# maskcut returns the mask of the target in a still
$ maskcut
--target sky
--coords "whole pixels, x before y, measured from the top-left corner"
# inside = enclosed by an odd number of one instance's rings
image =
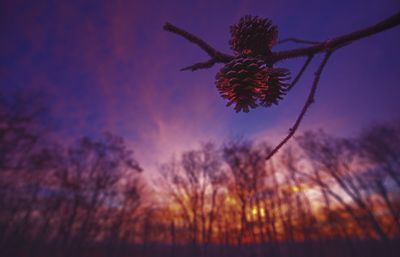
[[[317,56],[310,68],[295,87],[279,105],[268,108],[259,108],[246,113],[236,113],[232,107],[225,107],[226,101],[220,98],[215,86],[215,73],[222,67],[221,63],[208,70],[180,72],[180,68],[209,58],[203,51],[179,36],[163,31],[163,23],[169,22],[199,36],[221,51],[229,53],[229,27],[246,14],[269,18],[278,26],[280,39],[291,37],[320,41],[372,25],[400,10],[400,2],[396,0],[325,1],[265,0],[259,1],[217,0],[121,1],[77,1],[43,1],[1,0],[0,6],[0,88],[5,91],[41,91],[57,124],[57,132],[63,140],[85,136],[97,136],[105,130],[122,136],[135,152],[135,156],[145,169],[154,170],[158,164],[166,161],[173,155],[197,146],[199,142],[212,141],[219,143],[233,137],[241,136],[257,141],[266,140],[275,144],[285,135],[297,116],[307,96],[315,70],[322,56]],[[311,107],[298,132],[320,128],[339,136],[351,136],[369,123],[399,119],[400,26],[354,43],[334,53],[322,75],[315,102]],[[295,74],[303,59],[280,62],[277,66],[288,68]],[[293,48],[299,45],[289,43],[275,48],[280,50]]]

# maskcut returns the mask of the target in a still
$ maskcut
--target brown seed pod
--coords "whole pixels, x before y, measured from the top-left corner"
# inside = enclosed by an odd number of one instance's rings
[[[288,81],[290,78],[290,74],[289,70],[282,68],[269,68],[268,73],[268,81],[267,86],[260,95],[260,105],[268,107],[279,102],[287,92],[289,84]]]
[[[242,111],[247,112],[252,108],[256,108],[258,105],[267,106],[278,103],[278,102],[286,92],[287,86],[285,82],[288,78],[289,72],[285,69],[267,67],[264,61],[256,58],[239,56],[228,63],[216,74],[216,85],[222,97],[228,100],[227,106],[235,104],[234,109],[238,112]]]
[[[277,37],[278,32],[277,27],[273,25],[269,19],[261,18],[254,16],[246,15],[239,20],[238,24],[235,24],[230,27],[231,37],[229,43],[231,47],[237,54],[241,54],[254,56],[261,55],[266,56],[270,55],[272,46],[276,43]]]

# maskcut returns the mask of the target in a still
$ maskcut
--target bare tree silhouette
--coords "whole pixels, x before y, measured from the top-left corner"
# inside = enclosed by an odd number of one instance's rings
[[[98,139],[83,137],[70,147],[58,144],[49,132],[42,116],[46,116],[41,105],[34,104],[35,100],[28,95],[17,94],[13,97],[0,94],[0,256],[48,256],[54,247],[59,250],[51,256],[81,256],[97,242],[102,242],[110,256],[121,256],[123,248],[137,238],[140,225],[143,189],[139,174],[142,169],[132,155],[132,151],[126,147],[124,140],[120,137],[107,133]]]

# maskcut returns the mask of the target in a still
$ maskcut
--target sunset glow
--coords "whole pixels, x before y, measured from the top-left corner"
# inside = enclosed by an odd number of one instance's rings
[[[400,58],[400,4],[394,0],[334,1],[194,0],[38,1],[3,0],[0,6],[0,256],[9,257],[214,257],[320,257],[395,257],[400,250],[400,89],[399,84]]]

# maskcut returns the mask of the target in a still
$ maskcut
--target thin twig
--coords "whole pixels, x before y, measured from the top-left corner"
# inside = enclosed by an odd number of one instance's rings
[[[269,160],[273,155],[277,153],[280,148],[294,135],[305,115],[307,111],[310,106],[314,101],[314,98],[316,90],[317,89],[321,74],[327,62],[330,57],[332,52],[328,51],[329,52],[326,52],[325,56],[319,67],[315,73],[315,75],[313,83],[310,92],[306,101],[298,117],[293,126],[289,130],[289,132],[287,136],[270,152],[266,158],[266,160]]]
[[[380,32],[394,27],[400,24],[400,11],[392,16],[376,24],[366,28],[341,36],[328,40],[314,46],[296,49],[274,53],[273,59],[274,63],[286,59],[299,57],[301,56],[312,55],[332,49],[336,49],[344,46],[357,40],[376,34]]]
[[[291,84],[289,85],[288,90],[291,90],[299,80],[305,71],[308,66],[311,62],[314,56],[315,55],[309,55],[307,59],[303,65],[301,69]]]
[[[195,71],[199,69],[203,69],[210,68],[216,63],[217,63],[217,60],[213,58],[208,61],[204,62],[200,62],[183,68],[182,67],[181,71],[192,70],[190,71]]]
[[[314,45],[319,44],[322,42],[314,41],[306,40],[295,38],[289,38],[282,40],[278,41],[278,44],[282,44],[288,42],[300,43],[305,44],[310,44]]]
[[[167,22],[164,26],[164,30],[174,33],[183,37],[189,41],[197,45],[203,50],[212,58],[216,60],[218,62],[227,62],[234,58],[234,57],[220,52],[218,51],[203,40],[196,36],[186,31],[171,24]]]
[[[313,103],[316,90],[318,85],[319,79],[325,65],[333,51],[350,44],[355,41],[378,33],[396,26],[400,25],[400,12],[399,12],[369,27],[341,36],[333,38],[309,47],[299,48],[291,50],[272,53],[272,56],[266,56],[271,65],[282,60],[295,58],[303,56],[308,56],[308,58],[301,69],[299,73],[289,87],[290,89],[297,83],[312,60],[314,55],[320,53],[326,53],[322,62],[316,72],[310,93],[298,117],[293,126],[289,131],[289,133],[271,152],[266,159],[270,159],[294,134],[301,122],[310,105]],[[183,37],[189,41],[197,45],[211,57],[210,61],[197,63],[193,65],[184,68],[181,70],[190,70],[194,71],[199,69],[210,68],[216,63],[226,63],[234,59],[234,56],[222,53],[212,47],[203,40],[192,34],[169,23],[164,24],[164,30],[174,33]],[[291,41],[302,43],[317,43],[315,42],[291,38],[284,42]]]
[[[309,47],[299,48],[291,50],[273,53],[273,63],[275,63],[287,59],[303,56],[316,55],[314,54],[325,52],[331,49],[337,49],[345,46],[355,41],[378,33],[396,26],[400,25],[400,12],[397,13],[371,26],[345,35],[333,38]],[[230,55],[219,52],[203,40],[196,36],[188,32],[169,23],[164,24],[164,30],[174,33],[183,37],[189,41],[197,45],[207,53],[211,58],[215,58],[217,63],[226,63],[232,60],[234,57]],[[301,41],[308,42],[305,40],[299,40]],[[307,41],[311,43],[312,41]]]

